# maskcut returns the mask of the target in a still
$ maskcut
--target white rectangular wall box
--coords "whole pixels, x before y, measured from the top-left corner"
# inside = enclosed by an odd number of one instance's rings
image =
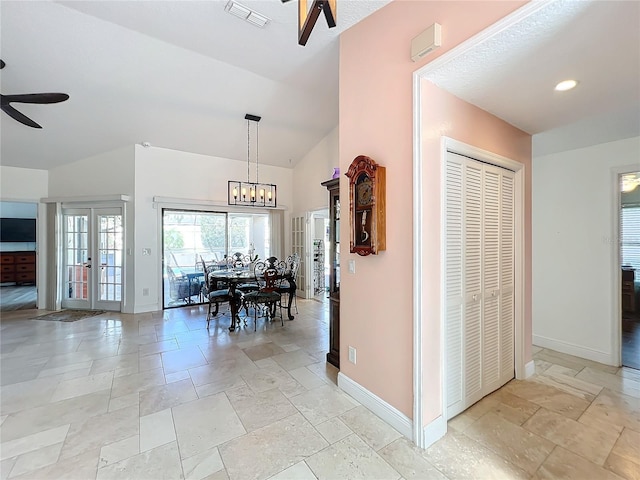
[[[419,60],[439,46],[441,46],[441,24],[435,23],[413,39],[411,43],[411,58],[414,62]]]

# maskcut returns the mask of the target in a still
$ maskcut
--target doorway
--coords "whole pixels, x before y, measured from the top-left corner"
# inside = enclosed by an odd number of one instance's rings
[[[620,230],[619,234],[620,242],[621,288],[620,294],[621,304],[621,362],[623,366],[640,370],[640,172],[619,174],[620,202]]]
[[[112,311],[121,311],[123,284],[123,223],[122,208],[118,207],[108,208],[74,208],[64,209],[62,213],[63,219],[63,276],[62,307],[72,309],[102,309]]]
[[[3,312],[26,309],[35,309],[37,305],[36,266],[36,255],[38,223],[38,202],[24,202],[0,201],[0,216],[1,220],[0,233],[0,250],[2,270],[0,281],[0,311]]]
[[[322,209],[310,212],[310,237],[311,244],[310,248],[311,254],[310,277],[312,281],[311,289],[309,298],[322,302],[328,301],[329,281],[329,251],[330,247],[329,234],[329,209]]]

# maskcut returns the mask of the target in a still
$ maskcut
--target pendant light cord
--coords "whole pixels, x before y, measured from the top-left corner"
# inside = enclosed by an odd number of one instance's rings
[[[250,120],[247,120],[247,183],[249,183],[250,179]]]
[[[259,157],[258,159],[259,153],[259,123],[256,122],[256,183],[259,183],[258,168],[258,163]]]

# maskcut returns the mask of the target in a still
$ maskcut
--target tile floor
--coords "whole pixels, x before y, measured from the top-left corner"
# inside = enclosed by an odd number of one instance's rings
[[[21,311],[1,314],[0,479],[161,479],[468,479],[640,479],[640,371],[614,368],[535,347],[536,376],[526,381],[513,381],[450,421],[448,435],[426,450],[421,450],[336,387],[337,370],[324,362],[328,332],[326,305],[313,301],[298,301],[300,313],[283,327],[277,322],[228,333],[226,317],[205,330],[205,307],[192,307],[139,315],[107,314],[70,323],[26,319],[43,311]]]

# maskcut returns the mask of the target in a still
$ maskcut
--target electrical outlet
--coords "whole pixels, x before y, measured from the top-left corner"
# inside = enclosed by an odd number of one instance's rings
[[[349,358],[349,361],[354,364],[356,364],[356,348],[349,346],[348,354]]]
[[[149,288],[143,288],[142,293],[143,296],[149,296]]]

